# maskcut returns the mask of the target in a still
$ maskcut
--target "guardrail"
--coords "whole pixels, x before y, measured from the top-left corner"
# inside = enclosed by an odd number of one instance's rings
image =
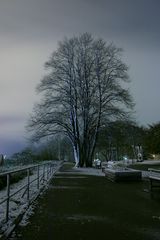
[[[8,222],[9,218],[10,208],[10,204],[11,198],[23,190],[24,190],[22,194],[21,195],[22,199],[26,194],[26,199],[29,206],[30,201],[32,200],[30,194],[30,188],[32,183],[36,182],[36,187],[38,191],[40,188],[40,184],[43,183],[43,185],[45,181],[49,181],[53,174],[54,166],[55,166],[54,162],[48,162],[46,163],[33,165],[31,166],[22,168],[17,170],[5,172],[0,174],[0,178],[6,176],[7,185],[6,188],[6,195],[2,201],[0,201],[0,205],[4,204],[6,201],[5,212],[5,221]],[[27,182],[17,190],[11,192],[11,176],[14,174],[19,173],[22,172],[26,172],[25,182]],[[34,169],[35,174],[33,175],[32,172]],[[32,180],[31,177],[31,176],[35,176]]]
[[[160,173],[160,169],[148,168],[148,171],[153,172]]]

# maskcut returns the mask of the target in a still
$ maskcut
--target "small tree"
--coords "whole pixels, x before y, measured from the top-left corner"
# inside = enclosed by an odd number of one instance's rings
[[[136,154],[135,153],[135,147],[138,146],[142,146],[143,148],[143,152],[144,154],[144,150],[146,155],[145,146],[145,142],[144,142],[146,134],[146,130],[144,127],[138,126],[135,122],[131,121],[113,121],[115,122],[110,122],[107,127],[101,130],[96,148],[98,152],[100,152],[102,155],[107,161],[112,159],[113,160],[122,160],[123,156],[127,155],[130,158],[137,158]]]
[[[100,128],[113,119],[126,117],[126,109],[133,107],[132,100],[128,90],[120,83],[128,81],[127,66],[122,62],[121,57],[122,49],[116,47],[112,44],[107,45],[102,39],[94,40],[90,34],[86,33],[78,37],[67,39],[60,43],[57,51],[53,52],[49,60],[45,65],[49,72],[41,81],[37,89],[43,95],[41,103],[37,104],[34,109],[34,112],[30,120],[29,126],[35,133],[32,139],[36,140],[46,136],[61,132],[67,136],[72,144],[76,165],[85,166],[91,166],[94,152]]]
[[[147,153],[154,154],[158,154],[159,156],[160,152],[160,122],[150,125],[149,126],[147,130],[146,131],[145,143],[147,151],[149,152]]]

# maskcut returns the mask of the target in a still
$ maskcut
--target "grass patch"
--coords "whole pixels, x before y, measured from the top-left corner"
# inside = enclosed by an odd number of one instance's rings
[[[61,166],[60,171],[69,171],[74,167],[75,163],[70,162],[66,162]]]

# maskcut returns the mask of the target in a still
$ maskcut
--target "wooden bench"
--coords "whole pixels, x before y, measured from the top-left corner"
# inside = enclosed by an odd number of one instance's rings
[[[149,177],[150,183],[150,191],[152,192],[154,188],[160,188],[160,170],[151,168],[148,168],[148,170],[150,173]],[[155,176],[152,174],[157,173],[157,175]]]

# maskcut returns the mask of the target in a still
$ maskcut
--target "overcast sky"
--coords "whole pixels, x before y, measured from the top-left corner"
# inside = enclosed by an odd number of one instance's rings
[[[130,89],[136,104],[136,117],[139,124],[144,125],[155,123],[160,121],[160,81],[159,77],[160,65],[160,0],[44,0],[1,0],[0,3],[0,103],[0,153],[10,154],[20,150],[24,147],[26,134],[25,127],[29,115],[32,111],[33,105],[38,99],[35,90],[36,86],[45,73],[44,68],[44,64],[48,59],[50,55],[57,47],[57,42],[66,36],[71,37],[86,32],[92,33],[94,37],[101,37],[108,43],[112,41],[119,47],[124,48],[124,60],[130,68],[129,73],[131,80]]]

